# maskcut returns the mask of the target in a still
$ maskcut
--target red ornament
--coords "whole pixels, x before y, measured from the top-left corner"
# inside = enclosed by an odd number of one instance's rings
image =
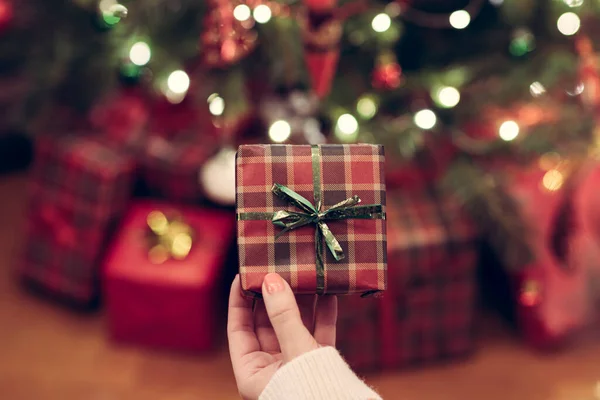
[[[14,18],[14,8],[12,2],[5,0],[0,0],[0,32],[5,30],[10,24]]]
[[[390,63],[379,65],[376,67],[373,73],[372,82],[373,87],[377,89],[391,90],[399,87],[402,81],[402,72],[401,68],[399,64],[395,62],[390,62]]]
[[[211,0],[209,3],[209,10],[204,22],[204,31],[201,37],[201,44],[203,55],[203,61],[206,66],[213,68],[222,68],[234,64],[252,52],[256,46],[257,35],[254,31],[250,30],[248,26],[235,19],[233,15],[233,4],[228,0]]]

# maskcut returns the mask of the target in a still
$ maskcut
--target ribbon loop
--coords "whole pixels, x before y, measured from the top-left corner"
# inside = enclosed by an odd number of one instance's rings
[[[311,204],[311,202],[299,194],[290,189],[283,185],[275,183],[272,188],[272,192],[277,196],[283,200],[296,206],[307,213],[316,213],[317,209]]]
[[[359,197],[355,195],[336,204],[323,212],[318,212],[316,207],[311,204],[308,200],[299,194],[283,185],[275,183],[272,188],[272,192],[280,198],[296,206],[304,212],[294,212],[283,210],[278,211],[273,214],[272,223],[277,226],[283,228],[276,236],[276,240],[282,235],[287,232],[309,224],[316,224],[317,229],[320,233],[318,240],[322,237],[336,261],[344,259],[345,255],[339,242],[329,228],[325,221],[332,220],[342,220],[354,218],[361,219],[371,219],[375,217],[374,214],[382,214],[382,205],[357,206],[361,201]]]

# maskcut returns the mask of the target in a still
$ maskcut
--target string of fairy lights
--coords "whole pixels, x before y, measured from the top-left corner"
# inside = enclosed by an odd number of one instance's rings
[[[351,142],[357,139],[360,128],[359,120],[371,120],[378,112],[377,96],[366,94],[357,99],[354,111],[347,110],[338,113],[334,126],[334,133],[340,141]],[[249,1],[233,7],[233,17],[240,22],[253,25],[254,23],[267,24],[275,14],[268,3],[253,4]],[[179,103],[185,98],[190,86],[190,77],[182,68],[171,72],[160,86],[161,90],[170,103]],[[559,15],[556,21],[556,28],[562,35],[569,36],[575,35],[581,27],[581,19],[575,11],[584,4],[584,0],[562,0],[565,5],[573,9]],[[436,86],[431,91],[431,97],[437,107],[449,109],[458,105],[461,100],[460,88],[451,86]],[[402,19],[404,14],[408,17],[411,13],[398,10],[397,4],[391,3],[396,7],[388,7],[382,12],[375,15],[371,21],[371,29],[378,34],[383,34],[392,28],[394,17]],[[436,16],[436,18],[444,18],[448,26],[458,30],[467,28],[481,7],[477,4],[473,3],[463,9],[454,11],[444,17]],[[114,25],[127,16],[127,8],[114,0],[100,0],[99,5],[100,14],[106,25]],[[131,45],[128,54],[130,63],[138,67],[143,67],[149,64],[152,58],[152,49],[146,41],[140,40]],[[435,111],[429,108],[424,108],[413,113],[412,117],[415,127],[424,130],[435,129],[438,121]],[[268,130],[269,139],[278,143],[287,141],[293,133],[290,123],[283,119],[272,122]],[[511,53],[521,55],[531,51],[535,46],[534,39],[528,31],[516,33],[510,49]],[[521,129],[516,120],[498,121],[498,137],[505,141],[512,141],[519,136]],[[213,93],[207,99],[210,113],[216,117],[223,115],[226,105],[225,99],[219,93]],[[545,93],[545,87],[537,81],[530,84],[530,92],[533,97],[538,97]],[[578,95],[585,89],[581,82],[569,95]],[[501,7],[505,0],[486,0],[496,7]]]

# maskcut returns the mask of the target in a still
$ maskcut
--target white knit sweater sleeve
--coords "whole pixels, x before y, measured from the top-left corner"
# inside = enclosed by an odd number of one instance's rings
[[[260,396],[258,400],[381,400],[381,397],[356,376],[334,347],[323,347],[300,356],[285,365],[278,370]]]

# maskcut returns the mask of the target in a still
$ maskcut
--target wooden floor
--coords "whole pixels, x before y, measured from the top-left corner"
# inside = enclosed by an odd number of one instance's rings
[[[24,293],[13,281],[11,274],[11,259],[19,243],[19,230],[22,220],[25,179],[18,177],[0,178],[0,399],[13,400],[70,399],[100,400],[135,399],[152,400],[157,399],[180,400],[203,399],[226,400],[238,398],[225,347],[211,356],[195,357],[116,347],[106,339],[102,313],[91,316],[77,315]],[[523,348],[505,328],[489,329],[482,335],[479,352],[469,362],[417,371],[394,372],[366,377],[386,399],[436,400],[503,400],[507,399],[546,400],[593,400],[596,383],[600,380],[600,343],[577,346],[568,352],[553,356],[538,356]]]

